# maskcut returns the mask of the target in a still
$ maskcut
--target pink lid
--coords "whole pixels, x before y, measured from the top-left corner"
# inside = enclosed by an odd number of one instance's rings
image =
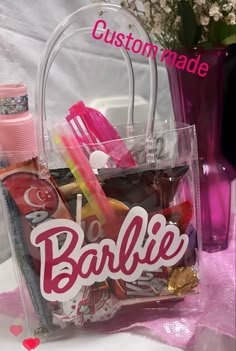
[[[3,98],[15,97],[27,95],[27,88],[25,84],[21,83],[17,84],[8,84],[0,85],[0,99]]]

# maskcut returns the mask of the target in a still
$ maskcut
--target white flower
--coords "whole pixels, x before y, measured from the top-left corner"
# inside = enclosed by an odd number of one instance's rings
[[[160,1],[159,5],[161,9],[163,9],[166,13],[170,13],[171,12],[171,8],[168,6],[167,5],[167,0],[160,0]]]
[[[228,12],[230,12],[232,10],[233,6],[233,5],[229,3],[230,4],[223,4],[223,8],[222,6],[223,11]]]
[[[159,22],[158,24],[154,24],[156,25],[152,28],[151,33],[154,34],[161,34],[162,30],[161,25]]]
[[[213,3],[211,6],[209,13],[209,16],[212,17],[213,17],[213,18],[216,22],[220,20],[219,19],[223,17],[222,12],[221,14],[220,9],[218,5],[216,4],[218,3]]]
[[[236,10],[236,0],[229,0],[229,6],[230,4],[233,8],[234,9]]]
[[[200,24],[204,26],[207,26],[209,24],[210,20],[210,18],[206,16],[200,16]]]
[[[171,8],[167,6],[168,7],[165,7],[164,11],[167,13],[171,13]]]
[[[150,3],[146,2],[144,5],[144,10],[145,14],[149,19],[151,16],[151,14]]]
[[[205,5],[206,4],[206,0],[196,0],[196,4],[199,5]]]
[[[176,24],[181,22],[181,16],[177,16],[175,22]]]
[[[216,14],[220,13],[220,9],[218,5],[216,4],[218,3],[213,3],[210,8],[209,15],[210,17],[214,17]]]
[[[214,21],[218,22],[223,16],[221,13],[218,13],[213,16]]]
[[[233,12],[229,14],[228,14],[226,18],[226,23],[230,25],[235,25],[236,23],[236,16]]]
[[[166,6],[166,0],[160,0],[160,7],[164,9]]]

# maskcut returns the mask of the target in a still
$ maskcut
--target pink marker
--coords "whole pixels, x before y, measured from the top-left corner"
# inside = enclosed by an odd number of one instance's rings
[[[116,130],[104,116],[98,111],[92,108],[86,107],[82,101],[81,101],[76,104],[70,108],[70,115],[65,117],[78,141],[79,134],[78,136],[77,130],[81,130],[80,122],[82,121],[84,128],[90,136],[90,138],[94,144],[97,144],[97,149],[103,151],[107,154],[117,167],[122,168],[132,168],[137,166],[137,164],[123,140]],[[102,145],[98,143],[100,143],[105,143]]]

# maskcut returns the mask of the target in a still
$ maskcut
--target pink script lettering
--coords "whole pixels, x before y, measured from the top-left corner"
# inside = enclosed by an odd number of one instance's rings
[[[181,258],[185,252],[188,244],[188,236],[185,234],[180,235],[178,227],[171,225],[166,225],[166,220],[164,216],[160,214],[154,215],[148,223],[148,214],[142,207],[134,207],[128,213],[122,225],[116,242],[110,239],[104,239],[99,243],[93,243],[83,246],[84,238],[84,233],[81,227],[73,221],[64,219],[56,219],[43,223],[35,228],[31,234],[31,241],[33,245],[40,248],[41,262],[41,273],[40,278],[41,292],[45,299],[52,301],[59,301],[64,302],[73,298],[79,291],[83,285],[88,286],[94,283],[103,281],[109,277],[113,279],[122,279],[128,282],[134,281],[140,277],[143,271],[156,271],[162,266],[171,266],[177,263]],[[62,233],[66,233],[66,239],[62,247],[58,247],[58,238]]]

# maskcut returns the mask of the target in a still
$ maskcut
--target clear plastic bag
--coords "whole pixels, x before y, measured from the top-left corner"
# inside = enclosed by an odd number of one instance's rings
[[[39,157],[1,170],[2,199],[11,246],[18,273],[30,335],[36,335],[43,339],[59,336],[75,328],[93,329],[102,322],[105,328],[111,319],[119,327],[119,316],[123,316],[129,324],[147,312],[155,316],[165,310],[181,310],[181,301],[188,295],[196,295],[189,309],[199,308],[199,255],[200,243],[199,198],[196,137],[194,126],[177,125],[170,120],[163,124],[154,123],[156,103],[157,77],[155,61],[149,58],[151,75],[150,108],[146,126],[135,124],[133,113],[133,97],[132,68],[128,59],[130,83],[130,112],[127,125],[114,127],[120,138],[87,143],[66,121],[48,129],[53,144],[53,157],[62,159],[65,168],[57,170],[48,168],[44,128],[46,79],[55,54],[64,42],[62,37],[67,29],[85,15],[95,13],[99,16],[99,10],[119,14],[135,24],[143,39],[148,42],[148,36],[134,17],[124,9],[110,4],[95,4],[79,10],[63,21],[54,32],[48,42],[44,58],[40,66],[37,85],[36,114],[40,121],[39,134]],[[95,164],[90,160],[93,155]]]

